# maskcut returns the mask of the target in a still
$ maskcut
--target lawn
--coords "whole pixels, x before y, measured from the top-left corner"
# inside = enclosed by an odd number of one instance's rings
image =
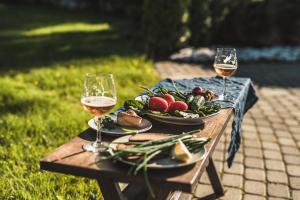
[[[0,199],[96,199],[100,194],[95,181],[64,175],[45,172],[39,169],[39,159],[87,128],[87,120],[91,117],[81,109],[80,100],[81,90],[84,74],[89,72],[113,73],[116,79],[118,95],[118,105],[121,105],[124,99],[133,97],[141,91],[138,86],[149,86],[154,84],[158,79],[150,61],[146,60],[144,54],[139,50],[138,46],[125,37],[126,20],[102,16],[96,13],[77,11],[69,11],[53,8],[0,4],[0,142]]]

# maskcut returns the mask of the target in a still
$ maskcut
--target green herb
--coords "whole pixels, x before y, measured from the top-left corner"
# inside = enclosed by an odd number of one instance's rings
[[[141,110],[145,108],[146,103],[142,101],[136,100],[127,100],[126,102],[125,100],[124,106],[126,109],[133,108],[135,110]]]
[[[177,93],[177,95],[181,97],[182,98],[186,98],[186,95],[179,90],[176,85],[174,81],[175,80],[171,80],[174,88]]]
[[[208,115],[218,112],[222,107],[220,104],[216,103],[212,104],[209,104],[205,106],[204,106],[198,111],[201,112],[202,112],[206,115]]]
[[[102,121],[102,123],[103,127],[108,129],[112,129],[116,128],[116,125],[113,119],[109,116],[105,116],[105,117]]]
[[[195,113],[196,113],[204,106],[205,102],[205,100],[203,96],[195,96],[189,105],[190,109]]]
[[[152,91],[149,89],[145,87],[140,87],[143,89],[144,89],[146,94],[151,97],[152,96],[156,96],[156,94]]]
[[[154,96],[160,96],[160,97],[166,94],[171,94],[175,99],[176,100],[181,101],[185,101],[185,100],[189,94],[186,94],[180,91],[179,90],[176,86],[174,81],[172,79],[171,81],[173,85],[174,90],[170,90],[162,86],[160,86],[156,88],[152,91],[150,89],[143,87],[142,87],[145,91],[146,94],[151,97]]]
[[[168,94],[169,90],[161,86],[160,85],[157,89],[161,94],[162,95]]]
[[[176,110],[174,114],[179,117],[188,118],[199,118],[199,114],[190,113],[188,112],[180,111]]]
[[[124,132],[129,133],[136,133],[137,131],[138,130],[124,128],[121,128]]]
[[[188,95],[184,96],[174,91],[169,91],[169,95],[170,94],[174,97],[176,101],[186,101],[184,100],[188,97],[186,96]]]
[[[193,95],[188,95],[190,96],[187,96],[186,102],[188,105],[193,101],[194,97]]]
[[[165,112],[154,111],[150,111],[150,113],[157,115],[164,116],[170,116],[170,114]]]
[[[130,100],[126,101],[124,105],[126,109],[130,108],[136,111],[139,115],[143,115],[150,112],[156,115],[163,116],[169,116],[173,115],[178,117],[189,118],[195,118],[204,117],[212,114],[218,112],[221,108],[220,104],[210,102],[214,97],[214,93],[210,90],[206,90],[202,96],[199,95],[195,96],[190,92],[183,92],[178,89],[174,80],[170,79],[168,80],[173,84],[173,89],[168,89],[162,86],[155,88],[152,92],[149,88],[142,87],[145,91],[145,92],[149,97],[156,96],[161,97],[166,94],[170,94],[174,97],[176,101],[183,101],[189,106],[189,110],[174,112],[176,113],[164,113],[160,112],[152,111],[148,109],[148,103],[146,100],[145,102],[134,100]]]

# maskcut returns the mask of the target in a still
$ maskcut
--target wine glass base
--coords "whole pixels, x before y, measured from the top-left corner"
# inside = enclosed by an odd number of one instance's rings
[[[218,96],[219,97],[213,100],[214,101],[218,101],[229,102],[234,103],[234,99],[229,97],[230,96],[225,95],[225,97],[222,93],[222,95]]]
[[[226,99],[225,97],[222,93],[221,96],[220,94],[216,100],[221,101],[227,100]]]
[[[96,142],[92,142],[94,143],[89,143],[82,146],[83,149],[88,152],[98,153],[99,152],[104,152],[109,148],[101,142],[102,143]]]

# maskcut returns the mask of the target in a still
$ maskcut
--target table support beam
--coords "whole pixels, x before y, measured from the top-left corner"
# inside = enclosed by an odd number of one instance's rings
[[[210,156],[209,158],[209,162],[207,167],[206,168],[207,173],[213,189],[216,196],[219,197],[224,195],[224,190],[219,176],[214,163],[212,158]]]
[[[180,197],[182,193],[181,191],[171,191],[160,188],[154,187],[155,191],[155,199],[151,198],[145,185],[135,185],[131,184],[127,185],[123,191],[121,191],[119,184],[109,179],[105,178],[101,178],[97,179],[98,184],[102,193],[104,200],[138,200],[142,199],[153,200],[178,200]]]
[[[123,195],[121,191],[120,187],[118,183],[106,178],[102,177],[100,177],[97,181],[102,193],[102,197],[103,196],[105,200],[126,200],[126,199]]]

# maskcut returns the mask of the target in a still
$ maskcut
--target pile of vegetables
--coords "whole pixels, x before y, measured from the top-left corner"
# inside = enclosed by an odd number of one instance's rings
[[[191,134],[199,132],[199,130],[195,130],[188,132],[182,134],[154,141],[138,142],[127,142],[121,144],[128,145],[135,145],[131,147],[119,149],[113,149],[113,155],[108,157],[102,158],[102,160],[110,159],[111,160],[116,161],[121,159],[125,160],[129,158],[135,157],[136,159],[134,161],[130,160],[134,163],[130,169],[128,173],[135,175],[141,170],[143,170],[146,184],[152,197],[154,197],[154,194],[148,179],[147,172],[147,164],[152,160],[160,156],[168,156],[173,157],[174,155],[172,154],[174,147],[179,143],[183,144],[187,150],[191,153],[196,153],[200,151],[206,143],[210,142],[210,138],[199,138]]]
[[[150,113],[161,115],[169,115],[181,117],[186,118],[197,118],[206,116],[217,112],[221,109],[221,105],[212,101],[215,96],[211,90],[206,90],[199,86],[195,87],[192,91],[188,92],[183,92],[179,91],[173,80],[173,90],[169,90],[166,88],[161,86],[157,88],[152,91],[146,88],[145,88],[145,94],[142,100],[127,100],[124,105],[126,109],[130,108],[133,109],[141,114]]]

